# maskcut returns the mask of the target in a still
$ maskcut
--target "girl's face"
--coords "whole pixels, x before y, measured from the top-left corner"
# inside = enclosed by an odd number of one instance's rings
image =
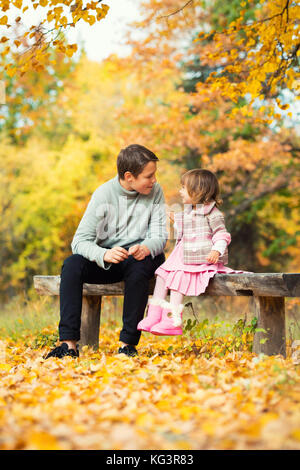
[[[181,190],[180,188],[179,193],[182,198],[183,205],[184,204],[193,204],[192,200],[188,193],[187,189],[185,185],[182,185]]]

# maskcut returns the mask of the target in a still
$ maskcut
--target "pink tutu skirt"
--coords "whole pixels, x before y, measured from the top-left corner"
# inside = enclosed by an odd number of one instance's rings
[[[197,296],[205,292],[210,279],[217,273],[224,273],[228,274],[233,273],[248,273],[248,271],[236,270],[226,267],[223,263],[194,265],[192,264],[184,264],[183,259],[183,240],[181,239],[165,262],[156,269],[155,275],[162,277],[165,281],[165,285],[168,289],[177,291],[187,296]]]

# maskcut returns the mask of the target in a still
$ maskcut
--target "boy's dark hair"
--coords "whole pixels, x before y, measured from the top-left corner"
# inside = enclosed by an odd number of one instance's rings
[[[145,147],[141,145],[136,144],[132,144],[121,150],[117,158],[117,166],[118,174],[121,179],[124,179],[124,175],[126,171],[131,172],[135,179],[141,173],[146,165],[151,161],[159,161],[158,157],[151,151]]]

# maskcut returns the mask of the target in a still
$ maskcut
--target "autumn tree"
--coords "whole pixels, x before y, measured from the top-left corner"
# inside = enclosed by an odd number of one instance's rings
[[[2,75],[3,77],[3,70],[10,76],[17,74],[22,75],[30,70],[35,70],[39,72],[45,69],[50,56],[49,47],[53,48],[60,53],[71,57],[77,49],[77,44],[66,44],[64,33],[70,28],[74,28],[80,20],[92,25],[104,18],[107,14],[109,7],[100,0],[88,2],[81,0],[67,0],[63,1],[51,0],[42,0],[32,1],[32,4],[28,5],[22,0],[0,0],[0,24],[2,29],[6,29],[6,34],[0,38],[0,42],[4,47],[0,54],[3,64],[6,57],[10,54],[14,55],[15,60],[7,60],[3,66]],[[22,24],[22,16],[30,14],[30,9],[37,10],[41,18],[39,22],[28,27]],[[16,28],[17,24],[22,26],[22,30],[20,33],[20,28]],[[29,15],[30,23],[32,21]]]
[[[256,100],[270,100],[273,104],[268,113],[270,123],[274,118],[280,119],[281,114],[274,111],[275,103],[279,109],[284,110],[290,108],[288,103],[282,103],[281,96],[281,91],[288,90],[299,98],[299,59],[300,53],[299,26],[300,9],[299,4],[293,0],[265,1],[255,2],[246,0],[239,3],[238,18],[229,18],[223,27],[211,28],[206,34],[202,30],[197,37],[201,41],[211,37],[213,46],[205,53],[210,63],[215,65],[222,64],[221,70],[211,71],[205,83],[214,88],[220,90],[223,96],[228,97],[236,104],[248,94],[249,98],[244,105],[244,113],[251,113]],[[237,112],[236,106],[231,112]],[[250,17],[249,10],[253,13]]]
[[[183,36],[184,22],[188,21],[195,40],[194,54],[198,61],[208,66],[197,87],[198,93],[205,93],[207,87],[220,91],[221,95],[235,103],[230,114],[237,113],[242,103],[244,115],[253,113],[253,107],[259,106],[259,100],[263,101],[268,100],[272,105],[267,111],[266,121],[271,123],[273,119],[280,119],[281,112],[289,109],[289,104],[284,102],[283,92],[287,90],[295,97],[299,98],[299,58],[300,54],[299,27],[300,8],[297,2],[289,0],[270,1],[246,0],[241,2],[234,0],[223,2],[219,0],[202,1],[192,0],[186,2],[172,1],[163,2],[158,0],[152,3],[145,20],[146,24],[156,22],[162,40],[167,30],[175,30]],[[287,114],[293,116],[288,110]]]
[[[63,53],[59,52],[55,49],[49,48],[49,56],[47,62],[45,60],[45,68],[39,71],[32,69],[21,76],[17,74],[11,77],[5,72],[4,76],[6,87],[6,96],[5,103],[1,107],[0,130],[2,137],[6,136],[14,143],[18,145],[23,145],[31,135],[35,134],[48,139],[49,143],[57,147],[61,145],[72,128],[72,124],[69,115],[62,110],[61,104],[66,98],[64,95],[64,89],[67,83],[72,81],[72,76],[76,67],[76,62],[73,58],[65,57]],[[25,45],[28,39],[24,39]]]

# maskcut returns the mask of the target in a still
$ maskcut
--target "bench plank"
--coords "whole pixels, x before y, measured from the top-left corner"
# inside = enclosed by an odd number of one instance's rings
[[[249,296],[300,297],[300,273],[244,273],[242,274],[217,274],[211,279],[205,292],[201,296],[211,295],[222,296]],[[109,284],[83,284],[83,295],[94,296],[105,296],[124,295],[124,282]],[[60,276],[34,276],[34,288],[42,295],[59,295]],[[149,282],[149,295],[153,294],[154,283],[154,279]]]
[[[124,295],[124,282],[119,282],[111,284],[91,284],[83,283],[83,296],[120,296]],[[34,286],[37,291],[40,295],[60,295],[60,275],[56,276],[34,276]],[[149,296],[153,293],[155,281],[154,279],[149,282]]]

